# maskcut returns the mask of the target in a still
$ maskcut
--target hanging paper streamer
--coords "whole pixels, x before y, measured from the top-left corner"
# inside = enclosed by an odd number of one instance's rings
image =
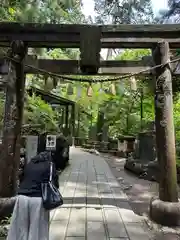
[[[114,83],[111,83],[110,90],[110,92],[112,95],[116,95],[116,88]]]
[[[46,91],[50,91],[54,88],[52,79],[48,77],[45,77],[44,82],[44,90]]]
[[[28,48],[28,55],[34,55],[34,49],[32,48]]]
[[[102,82],[100,86],[99,92],[101,93],[105,92],[103,91]]]
[[[90,84],[87,90],[87,95],[88,97],[92,97],[93,90],[91,84]]]
[[[132,91],[136,91],[137,90],[137,86],[135,77],[133,76],[134,77],[130,77],[130,83],[131,89]]]
[[[68,84],[67,91],[68,96],[69,95],[73,95],[74,91],[74,90],[71,84]]]
[[[119,95],[123,95],[125,90],[124,84],[121,80],[121,82],[119,82],[115,85],[116,93]]]
[[[79,85],[77,88],[77,97],[80,98],[82,94],[82,89]]]
[[[58,84],[58,82],[57,78],[53,78],[52,81],[53,79],[53,88],[56,88]]]

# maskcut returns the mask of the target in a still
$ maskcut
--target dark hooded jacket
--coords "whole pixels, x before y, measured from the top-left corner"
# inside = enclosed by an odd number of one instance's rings
[[[40,197],[42,196],[41,191],[41,183],[46,182],[48,182],[50,175],[50,162],[52,159],[49,154],[48,152],[42,152],[33,158],[31,160],[31,161],[25,166],[23,176],[21,177],[20,184],[18,191],[18,195],[23,195],[31,197]],[[56,170],[55,165],[52,166],[54,166],[53,171],[52,180],[55,185],[55,186],[59,188],[58,176]]]

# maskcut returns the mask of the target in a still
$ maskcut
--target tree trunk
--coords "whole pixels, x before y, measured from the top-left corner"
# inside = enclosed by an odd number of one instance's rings
[[[173,111],[172,86],[172,82],[171,71],[168,63],[169,59],[169,44],[166,42],[161,42],[157,44],[157,45],[155,50],[153,54],[155,65],[164,64],[163,66],[156,69],[156,76],[155,99],[155,113],[156,135],[157,155],[159,163],[160,168],[159,191],[159,196],[160,200],[170,202],[178,202],[177,182],[176,163],[175,140],[174,132]]]
[[[20,138],[22,122],[23,115],[24,99],[25,78],[24,73],[24,59],[27,49],[22,41],[14,41],[11,46],[11,52],[9,64],[9,71],[7,79],[6,94],[5,110],[4,119],[3,136],[2,141],[2,147],[3,151],[1,151],[0,156],[0,197],[10,197],[16,194],[17,180],[17,171],[19,166],[20,152]]]

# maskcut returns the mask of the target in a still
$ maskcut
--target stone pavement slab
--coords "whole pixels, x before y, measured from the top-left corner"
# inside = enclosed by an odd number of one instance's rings
[[[129,240],[148,240],[150,239],[143,227],[143,218],[135,214],[132,210],[128,202],[128,198],[121,186],[113,175],[107,163],[102,157],[93,155],[76,148],[71,148],[70,155],[70,164],[60,176],[60,190],[64,198],[64,205],[51,212],[50,236],[50,240]]]
[[[103,222],[97,222],[93,221],[91,222],[87,222],[87,239],[90,240],[98,239],[100,240],[104,240],[108,239],[106,237],[106,232],[105,227]]]

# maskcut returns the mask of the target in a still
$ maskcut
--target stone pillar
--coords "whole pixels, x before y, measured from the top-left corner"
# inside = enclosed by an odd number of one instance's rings
[[[10,197],[16,194],[17,182],[17,173],[19,168],[20,156],[20,144],[22,121],[23,117],[24,101],[25,80],[24,67],[24,62],[25,56],[27,52],[27,48],[23,42],[18,40],[11,43],[11,50],[9,56],[9,70],[7,78],[6,93],[6,97],[4,119],[3,133],[2,144],[2,149],[3,149],[0,153],[0,197]]]
[[[155,115],[156,137],[157,156],[160,169],[159,184],[159,199],[152,200],[150,204],[150,215],[153,220],[163,225],[169,225],[171,226],[180,224],[180,205],[178,201],[177,180],[176,165],[175,138],[174,133],[173,110],[172,87],[172,80],[170,67],[168,62],[170,59],[169,50],[169,46],[168,42],[159,42],[154,50],[153,55],[155,65],[159,65],[162,64],[162,66],[156,69],[156,75],[155,98]]]

